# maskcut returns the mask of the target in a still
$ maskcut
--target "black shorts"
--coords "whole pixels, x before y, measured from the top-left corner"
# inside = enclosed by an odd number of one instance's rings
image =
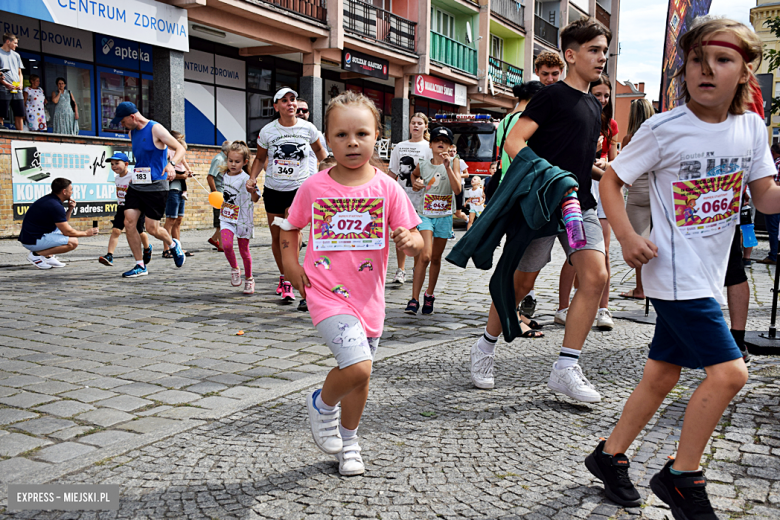
[[[9,105],[13,113],[14,117],[18,117],[25,118],[25,110],[24,103],[23,99],[0,99],[0,119],[7,119],[9,115],[8,111]]]
[[[118,206],[118,208],[114,218],[112,222],[112,227],[116,229],[123,230],[125,226],[125,218],[124,214],[125,210],[125,206]],[[145,232],[145,228],[144,224],[145,218],[144,214],[142,213],[138,220],[136,227],[139,234]]]
[[[135,209],[139,210],[147,217],[153,220],[159,221],[164,216],[168,195],[168,191],[156,191],[144,192],[133,189],[131,185],[126,192],[125,205],[125,209]]]
[[[297,189],[292,191],[279,191],[264,187],[262,196],[267,214],[284,215],[286,210],[292,205]]]
[[[455,196],[456,206],[456,210],[462,210],[463,208],[463,188],[460,193]]]
[[[743,261],[743,256],[740,242],[741,240],[741,234],[739,229],[737,229],[734,234],[734,238],[731,245],[724,285],[727,287],[738,285],[747,281],[747,278]]]
[[[213,227],[219,229],[220,227],[220,210],[215,208],[212,208],[213,212]]]

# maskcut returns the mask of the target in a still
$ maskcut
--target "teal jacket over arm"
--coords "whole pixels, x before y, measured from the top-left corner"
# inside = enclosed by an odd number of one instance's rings
[[[446,260],[460,267],[465,268],[470,258],[478,269],[487,270],[492,267],[494,251],[499,247],[502,238],[506,235],[506,243],[489,285],[491,297],[499,314],[505,341],[510,342],[521,334],[520,324],[516,314],[516,304],[513,279],[516,268],[530,242],[539,237],[556,235],[565,229],[561,217],[560,204],[566,193],[578,186],[575,175],[552,165],[537,156],[529,147],[525,147],[517,155],[505,173],[505,177],[483,212],[470,229],[453,248]]]

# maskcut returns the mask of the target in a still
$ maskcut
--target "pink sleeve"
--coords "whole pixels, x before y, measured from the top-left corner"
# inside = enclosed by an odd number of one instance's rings
[[[311,188],[314,177],[309,177],[301,186],[298,190],[289,209],[287,220],[291,225],[299,229],[302,229],[311,222],[312,212]]]
[[[399,184],[390,180],[388,183],[388,199],[389,204],[388,213],[388,226],[391,231],[401,227],[408,229],[414,228],[422,222],[415,210],[410,200]]]

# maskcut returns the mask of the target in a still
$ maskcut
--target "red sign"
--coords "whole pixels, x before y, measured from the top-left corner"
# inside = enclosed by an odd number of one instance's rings
[[[414,81],[414,94],[423,97],[446,102],[451,104],[455,104],[455,83],[451,81],[427,75],[416,75]]]

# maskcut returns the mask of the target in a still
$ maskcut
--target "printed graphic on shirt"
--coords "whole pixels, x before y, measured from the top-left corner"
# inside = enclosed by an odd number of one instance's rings
[[[712,151],[705,154],[695,154],[682,160],[678,181],[672,181],[672,197],[674,204],[675,223],[685,238],[714,235],[730,229],[738,223],[743,184],[744,172],[750,168],[751,156],[738,158],[716,157]],[[703,166],[706,166],[704,178],[701,174]]]
[[[299,175],[303,162],[307,155],[307,150],[308,144],[304,144],[294,142],[276,143],[272,148],[272,152],[271,159],[273,167],[269,168],[274,178],[281,179],[296,179]]]
[[[411,188],[412,186],[412,174],[416,166],[416,162],[415,157],[409,156],[402,156],[399,160],[399,165],[398,176],[400,181],[402,185]]]
[[[331,289],[334,294],[340,295],[346,298],[350,298],[350,294],[347,288],[343,285],[338,285]]]
[[[312,208],[312,231],[315,251],[372,250],[384,249],[386,242],[386,236],[384,226],[384,198],[321,198],[314,201]]]
[[[314,263],[315,268],[320,266],[324,267],[325,270],[330,270],[331,268],[331,261],[328,257],[324,256],[320,256]]]
[[[362,262],[361,263],[358,269],[359,273],[365,270],[372,271],[373,271],[373,264],[371,259],[367,258]]]
[[[428,216],[435,216],[439,217],[453,214],[452,213],[452,195],[434,195],[426,193],[423,202],[423,215]]]

